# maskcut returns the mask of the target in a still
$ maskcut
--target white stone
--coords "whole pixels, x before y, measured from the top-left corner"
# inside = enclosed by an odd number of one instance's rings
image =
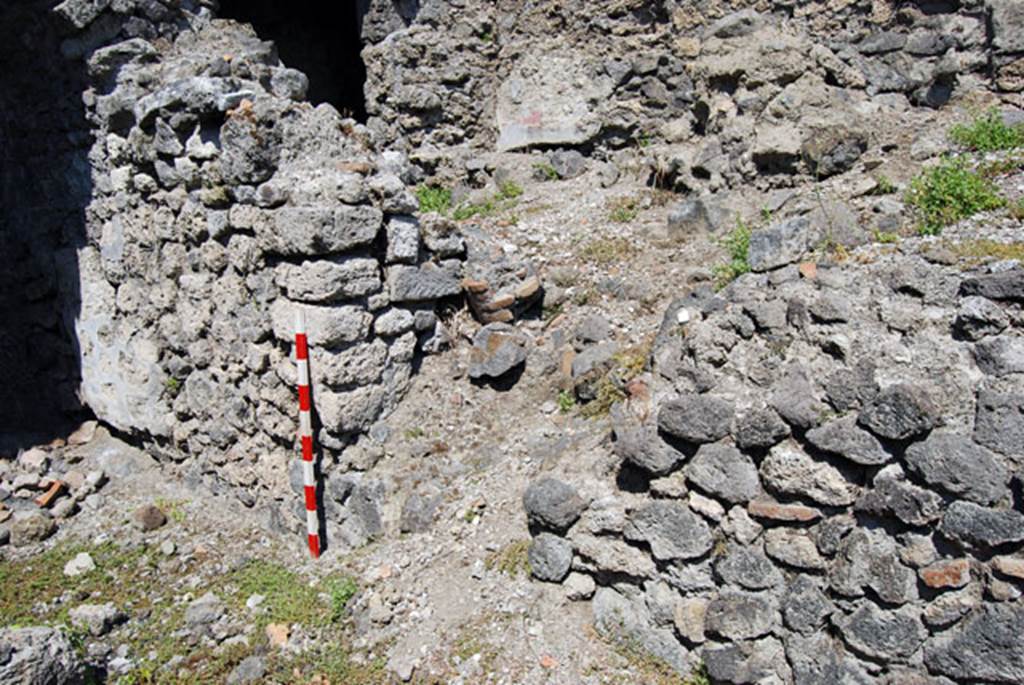
[[[64,575],[70,577],[76,577],[83,574],[88,573],[96,569],[95,563],[91,556],[87,553],[83,552],[78,554],[66,563],[63,570]]]

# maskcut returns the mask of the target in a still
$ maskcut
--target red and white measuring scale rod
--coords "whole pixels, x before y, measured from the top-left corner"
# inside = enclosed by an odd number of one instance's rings
[[[295,350],[298,384],[299,406],[299,437],[301,445],[308,541],[311,557],[317,559],[320,554],[319,525],[317,508],[311,413],[311,396],[308,357],[308,345],[303,312],[298,310],[295,317]]]

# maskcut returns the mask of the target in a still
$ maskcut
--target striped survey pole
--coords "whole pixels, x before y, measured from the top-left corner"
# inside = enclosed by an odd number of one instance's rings
[[[315,559],[320,555],[319,526],[317,510],[311,411],[311,395],[308,360],[308,345],[303,312],[297,309],[295,320],[295,353],[297,369],[299,404],[299,436],[301,444],[308,543],[311,556]]]

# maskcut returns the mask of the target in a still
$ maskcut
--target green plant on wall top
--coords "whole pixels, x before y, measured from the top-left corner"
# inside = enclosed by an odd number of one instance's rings
[[[443,214],[447,212],[451,206],[452,197],[451,190],[437,186],[429,186],[421,185],[416,189],[415,194],[419,204],[419,208],[421,212],[435,212]]]
[[[919,218],[918,232],[924,235],[934,235],[940,233],[943,228],[980,212],[1004,207],[1005,201],[998,193],[993,183],[970,168],[964,158],[947,158],[938,165],[924,171],[912,181],[905,197],[907,204],[914,208]]]
[[[1011,126],[1006,124],[997,110],[993,108],[978,116],[969,124],[959,124],[950,129],[950,138],[956,143],[971,150],[983,152],[989,152],[1001,150],[1010,150],[1024,146],[1024,125]]]
[[[751,229],[746,223],[738,219],[736,227],[728,234],[722,238],[721,243],[726,249],[729,255],[729,260],[723,264],[716,265],[713,269],[717,287],[720,289],[740,276],[750,271],[748,256],[750,243]]]

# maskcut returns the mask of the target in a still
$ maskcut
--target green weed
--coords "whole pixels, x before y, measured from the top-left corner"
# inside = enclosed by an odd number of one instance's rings
[[[349,601],[358,593],[359,587],[355,580],[351,577],[343,576],[344,577],[329,579],[326,583],[331,604],[330,621],[335,623],[341,622],[345,616]]]
[[[180,380],[174,377],[168,377],[165,381],[164,385],[167,392],[172,399],[177,397],[182,388],[182,384]]]
[[[557,404],[560,412],[564,414],[570,412],[576,405],[576,399],[572,392],[565,390],[561,390],[558,395],[557,400]]]
[[[523,194],[523,188],[513,181],[508,181],[500,185],[498,196],[499,199],[512,199],[517,198]]]
[[[889,178],[883,175],[880,175],[875,178],[875,186],[868,194],[872,196],[880,196],[893,194],[897,192],[897,187]]]
[[[485,560],[485,567],[490,570],[494,570],[514,578],[524,575],[529,575],[530,571],[528,552],[530,544],[530,540],[516,540],[488,556]]]
[[[630,197],[622,197],[613,199],[609,203],[610,212],[609,215],[610,220],[617,223],[630,223],[638,216],[640,209],[639,202],[636,198]]]
[[[187,500],[170,500],[166,498],[156,498],[155,505],[169,517],[173,521],[180,524],[186,520],[186,515],[182,508],[190,502]]]
[[[885,244],[894,244],[899,242],[900,235],[894,232],[881,231],[876,229],[873,233],[873,238],[874,242]]]
[[[532,168],[536,171],[535,175],[543,179],[552,180],[559,180],[559,175],[553,166],[547,163],[535,163]]]
[[[996,209],[1005,205],[1005,200],[999,196],[995,187],[991,182],[969,168],[964,158],[947,158],[938,165],[924,171],[912,181],[905,197],[907,204],[914,207],[919,217],[918,232],[923,235],[934,235],[940,233],[943,228],[982,211]]]
[[[740,276],[750,271],[748,258],[751,230],[742,220],[738,220],[735,228],[727,235],[721,239],[721,245],[725,247],[729,255],[729,260],[723,264],[716,265],[713,269],[717,287],[721,289]]]
[[[458,221],[469,219],[477,216],[486,217],[492,216],[502,211],[513,208],[517,203],[517,198],[523,194],[523,189],[516,183],[509,181],[502,184],[495,195],[479,203],[461,203],[452,210],[451,214],[452,218]]]
[[[1010,204],[1009,209],[1010,217],[1018,221],[1024,221],[1024,196],[1015,202]]]
[[[1024,261],[1024,243],[1019,242],[1003,243],[985,239],[977,239],[959,242],[949,246],[950,250],[959,257],[969,262],[976,263],[989,260],[1013,260]]]
[[[626,238],[614,237],[610,238],[598,238],[586,244],[578,253],[581,258],[600,266],[604,266],[627,260],[636,254],[637,249],[634,243]]]
[[[416,189],[415,194],[419,204],[419,208],[421,212],[435,212],[443,214],[447,213],[451,207],[452,195],[451,190],[437,186],[429,186],[421,185]]]
[[[988,152],[1002,150],[1010,150],[1024,146],[1024,126],[1020,125],[1011,127],[1004,123],[998,111],[993,108],[978,116],[969,124],[959,124],[953,127],[950,132],[950,137],[952,141],[973,151]]]
[[[991,179],[1000,176],[1015,173],[1019,170],[1024,169],[1024,153],[1014,153],[1002,159],[986,161],[980,164],[977,171],[981,176]]]

